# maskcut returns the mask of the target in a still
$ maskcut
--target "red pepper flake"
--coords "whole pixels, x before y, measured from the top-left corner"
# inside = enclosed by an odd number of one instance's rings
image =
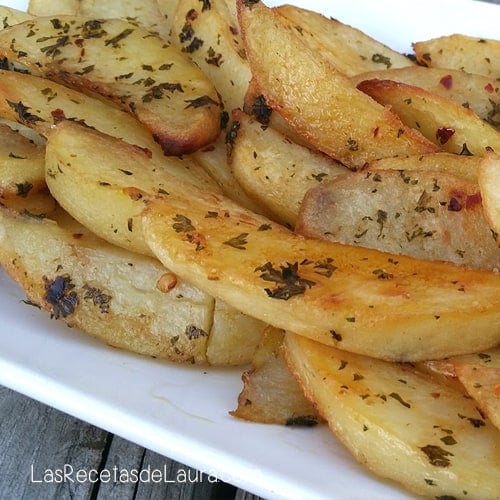
[[[51,111],[51,116],[54,118],[55,122],[59,122],[65,120],[66,118],[64,111],[60,108],[58,108]]]
[[[488,93],[492,94],[494,91],[494,86],[490,83],[488,83],[484,88],[484,90]]]
[[[465,204],[466,209],[469,209],[477,205],[481,204],[482,200],[480,192],[467,196]]]
[[[189,21],[193,21],[197,19],[198,15],[197,11],[194,9],[190,9],[187,13],[185,18]]]
[[[453,84],[453,79],[452,75],[444,75],[440,80],[440,84],[445,88],[448,90],[449,90],[452,88]]]
[[[373,135],[375,139],[378,135],[379,131],[379,127],[376,127],[374,130]]]
[[[454,134],[455,133],[455,129],[448,127],[442,127],[438,129],[436,133],[436,137],[442,145],[446,144],[449,140]]]

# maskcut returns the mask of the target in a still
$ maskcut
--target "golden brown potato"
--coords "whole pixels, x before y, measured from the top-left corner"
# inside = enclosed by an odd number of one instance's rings
[[[45,178],[45,150],[43,146],[38,145],[6,124],[0,124],[0,199],[20,197],[24,198],[46,187]]]
[[[222,134],[217,140],[206,148],[199,150],[191,155],[196,162],[214,181],[224,195],[240,204],[240,205],[258,213],[263,213],[264,207],[251,198],[244,190],[231,171],[228,161],[228,148],[226,142],[226,134]],[[186,160],[186,156],[182,159]]]
[[[315,402],[319,411],[339,439],[351,452],[358,461],[380,476],[397,481],[413,492],[426,497],[481,498],[495,498],[498,491],[498,472],[500,465],[499,431],[477,408],[476,404],[455,381],[433,376],[417,369],[410,364],[390,363],[338,350],[289,333],[285,339],[285,359],[308,397]]]
[[[311,188],[348,170],[327,156],[294,143],[279,132],[270,127],[263,127],[257,120],[238,110],[233,113],[230,149],[230,167],[233,175],[249,196],[263,208],[260,212],[281,223],[294,226],[305,193]]]
[[[491,154],[485,157],[478,170],[478,180],[482,198],[485,215],[496,239],[500,245],[500,156]]]
[[[53,126],[62,120],[66,119],[79,122],[108,134],[121,138],[128,142],[150,150],[153,156],[163,156],[161,149],[154,141],[146,128],[132,116],[120,109],[77,91],[67,88],[62,85],[43,78],[11,71],[0,70],[0,116],[19,123],[34,130],[46,138]]]
[[[420,171],[440,172],[454,175],[478,183],[478,170],[482,160],[481,157],[465,155],[459,155],[443,152],[433,154],[402,157],[386,158],[371,162],[367,168],[368,171],[375,170],[402,170],[411,171],[415,170]]]
[[[314,426],[321,420],[312,403],[306,399],[300,387],[285,364],[281,351],[281,347],[284,332],[268,326],[254,356],[251,369],[245,372],[242,377],[243,388],[238,398],[238,405],[236,409],[230,412],[231,416],[254,422],[286,425],[293,426]]]
[[[500,87],[494,79],[481,75],[467,73],[463,71],[444,68],[430,68],[418,66],[399,68],[371,71],[357,75],[351,79],[356,85],[363,81],[376,79],[396,81],[422,88],[433,93],[449,99],[462,106],[473,110],[480,118],[496,128],[500,127]]]
[[[366,71],[413,66],[416,66],[408,57],[390,48],[369,36],[365,33],[336,19],[329,18],[319,13],[297,6],[284,4],[279,6],[274,9],[287,20],[287,24],[299,34],[302,40],[316,52],[316,57],[324,57],[341,72],[348,76],[352,76]]]
[[[492,232],[483,212],[480,189],[477,183],[449,174],[440,172],[392,170],[379,170],[359,173],[350,173],[320,184],[308,192],[302,204],[295,231],[305,236],[352,245],[373,248],[394,254],[410,255],[422,259],[447,261],[476,268],[493,270],[500,269],[500,246],[492,236]]]
[[[358,84],[358,88],[369,95],[381,104],[388,106],[398,115],[407,126],[416,128],[428,139],[444,150],[452,153],[482,155],[490,149],[500,151],[500,133],[482,120],[470,109],[464,107],[448,99],[418,87],[395,81],[374,79],[364,81]]]
[[[210,78],[221,96],[227,112],[243,106],[244,97],[251,77],[249,65],[246,59],[238,26],[227,5],[225,0],[212,0],[208,2],[201,2],[197,0],[178,0],[177,6],[173,20],[172,37],[172,42],[191,58]]]
[[[29,0],[28,11],[32,16],[41,16],[64,15],[78,15],[80,0]]]
[[[100,140],[102,133],[68,120],[59,124],[51,133],[47,142],[45,164],[46,182],[53,195],[61,206],[80,222],[105,240],[131,251],[151,256],[151,251],[144,241],[142,231],[141,213],[147,198],[154,196],[166,196],[181,178],[186,182],[184,196],[189,196],[191,189],[219,192],[219,188],[211,178],[201,169],[186,169],[176,157],[160,158],[151,157],[149,150],[118,140]]]
[[[469,394],[477,403],[481,409],[496,427],[500,430],[500,347],[486,351],[467,355],[453,357],[442,360],[424,362],[418,366],[423,365],[423,368],[440,374],[446,377],[455,377],[461,382]]]
[[[379,252],[374,250],[302,238],[215,195],[198,194],[196,203],[181,197],[174,199],[171,192],[169,197],[149,202],[142,222],[146,240],[153,251],[167,267],[208,292],[276,327],[286,329],[344,349],[392,360],[411,360],[435,358],[451,355],[453,351],[471,352],[480,348],[478,344],[494,345],[498,340],[499,295],[500,275],[490,272],[468,270],[448,263],[425,261]]]
[[[93,0],[78,0],[78,9],[75,15],[100,19],[110,19],[114,18],[127,19],[132,19],[140,24],[150,32],[158,35],[167,42],[169,40],[170,32],[170,26],[161,13],[158,4],[155,0],[106,0],[105,2]]]
[[[20,10],[2,5],[0,7],[0,17],[2,20],[0,27],[2,29],[12,25],[14,25],[32,18],[32,15]]]
[[[278,111],[294,129],[320,150],[356,170],[375,159],[388,156],[429,153],[439,149],[414,130],[404,126],[397,116],[359,91],[348,78],[304,43],[296,31],[285,23],[282,16],[262,3],[249,3],[239,0],[238,5],[243,37],[253,76],[270,107]]]
[[[197,289],[184,283],[166,270],[157,260],[129,252],[108,244],[60,212],[51,215],[55,221],[19,215],[0,209],[0,261],[5,270],[23,287],[30,301],[49,311],[53,316],[111,345],[139,353],[175,361],[206,363],[206,347],[212,321],[213,299]]]
[[[484,75],[495,80],[500,79],[500,41],[489,39],[469,36],[461,34],[454,34],[417,42],[412,45],[418,62],[423,65],[431,67],[447,68],[460,70],[469,73]]]
[[[35,74],[42,75],[76,88],[103,96],[135,116],[147,127],[167,155],[178,155],[192,152],[213,141],[220,133],[221,103],[214,86],[198,67],[176,48],[132,21],[113,19],[101,20],[68,16],[40,17],[0,30],[0,55],[23,64]]]
[[[412,360],[446,356],[456,352],[475,351],[482,345],[490,346],[498,342],[497,320],[500,313],[497,296],[500,278],[497,274],[468,270],[441,262],[424,261],[353,247],[301,238],[214,195],[204,197],[201,193],[196,208],[191,202],[170,198],[151,202],[143,218],[143,229],[148,244],[165,265],[201,288],[250,314],[279,328],[285,328],[328,344],[339,345],[345,349],[393,360]],[[209,211],[214,214],[213,219],[204,217]],[[455,336],[461,339],[459,343],[452,341]]]
[[[0,198],[0,204],[1,206],[12,210],[17,213],[31,215],[37,217],[46,217],[51,215],[57,208],[57,204],[54,198],[50,195],[49,190],[45,188],[29,195],[26,197]]]
[[[266,328],[266,324],[258,320],[251,316],[242,314],[239,310],[220,300],[215,300],[213,315],[213,321],[207,345],[207,361],[212,365],[218,366],[241,365],[249,363],[253,358],[254,354]]]

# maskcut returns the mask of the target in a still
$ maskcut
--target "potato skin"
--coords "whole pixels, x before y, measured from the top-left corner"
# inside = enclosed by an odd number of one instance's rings
[[[460,384],[453,380],[423,371],[411,364],[388,363],[383,361],[338,350],[293,334],[287,334],[284,343],[284,356],[290,368],[307,396],[314,401],[318,410],[334,433],[359,462],[380,476],[397,481],[416,494],[434,498],[444,497],[493,499],[497,497],[500,450],[498,443],[498,431],[482,413]],[[471,456],[480,460],[479,466],[471,466]]]
[[[217,138],[220,132],[220,118],[222,103],[214,86],[205,74],[181,51],[132,20],[87,18],[76,16],[62,15],[54,18],[42,17],[32,19],[0,31],[0,54],[26,66],[35,75],[42,76],[88,93],[101,96],[135,117],[147,128],[166,154],[174,156],[191,153],[209,144]]]
[[[362,168],[366,163],[382,157],[437,152],[439,148],[414,129],[405,126],[398,116],[357,89],[348,77],[303,42],[292,26],[287,23],[280,14],[266,7],[262,2],[250,3],[238,0],[238,13],[247,55],[253,76],[266,99],[268,105],[278,112],[294,129],[319,150],[354,170]]]
[[[213,298],[178,280],[156,260],[120,249],[101,240],[60,212],[52,214],[60,222],[15,214],[5,209],[0,210],[0,262],[9,275],[23,287],[30,301],[50,312],[53,317],[81,330],[110,345],[138,353],[177,362],[206,363],[206,350],[213,314]],[[166,280],[171,280],[173,287],[161,286]]]
[[[483,212],[481,193],[477,182],[455,176],[451,173],[396,170],[374,170],[360,173],[351,173],[319,185],[308,192],[302,204],[296,230],[300,234],[310,237],[376,249],[395,254],[409,255],[426,260],[442,260],[475,268],[493,270],[500,268],[500,250]]]

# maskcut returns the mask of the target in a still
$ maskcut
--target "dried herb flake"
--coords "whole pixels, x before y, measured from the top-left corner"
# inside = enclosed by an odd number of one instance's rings
[[[239,250],[245,250],[248,243],[247,236],[248,238],[249,233],[241,233],[241,234],[222,243],[224,244],[232,247]]]
[[[72,314],[78,304],[78,297],[74,289],[75,285],[72,283],[69,275],[61,275],[55,277],[52,281],[45,277],[44,276],[45,290],[45,295],[44,299],[52,306],[52,313],[54,318],[57,319],[60,317],[66,317]]]
[[[277,283],[274,289],[265,288],[265,291],[269,297],[283,300],[287,300],[294,296],[303,294],[308,288],[312,288],[316,283],[313,281],[301,278],[298,272],[298,263],[291,264],[287,262],[286,266],[280,266],[280,269],[275,269],[270,261],[254,270],[260,273],[260,278],[265,281]]]
[[[174,230],[178,233],[182,233],[182,232],[186,233],[195,230],[194,226],[192,225],[191,220],[187,217],[183,215],[179,214],[177,214],[173,219],[174,223],[172,226]]]

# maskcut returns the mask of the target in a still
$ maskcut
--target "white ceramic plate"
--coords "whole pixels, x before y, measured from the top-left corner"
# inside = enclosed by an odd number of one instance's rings
[[[48,318],[46,314],[23,302],[24,295],[6,275],[0,271],[0,383],[155,451],[267,498],[409,499],[409,494],[394,484],[380,480],[358,465],[326,428],[300,429],[246,423],[231,418],[227,412],[234,408],[241,387],[239,370],[208,369],[176,366],[124,353],[101,344]],[[418,2],[382,0],[303,0],[298,2],[360,28],[398,50],[409,52],[412,41],[455,32],[495,38],[500,24],[500,7],[471,0],[422,0]],[[5,1],[7,5],[25,10],[28,1]]]

